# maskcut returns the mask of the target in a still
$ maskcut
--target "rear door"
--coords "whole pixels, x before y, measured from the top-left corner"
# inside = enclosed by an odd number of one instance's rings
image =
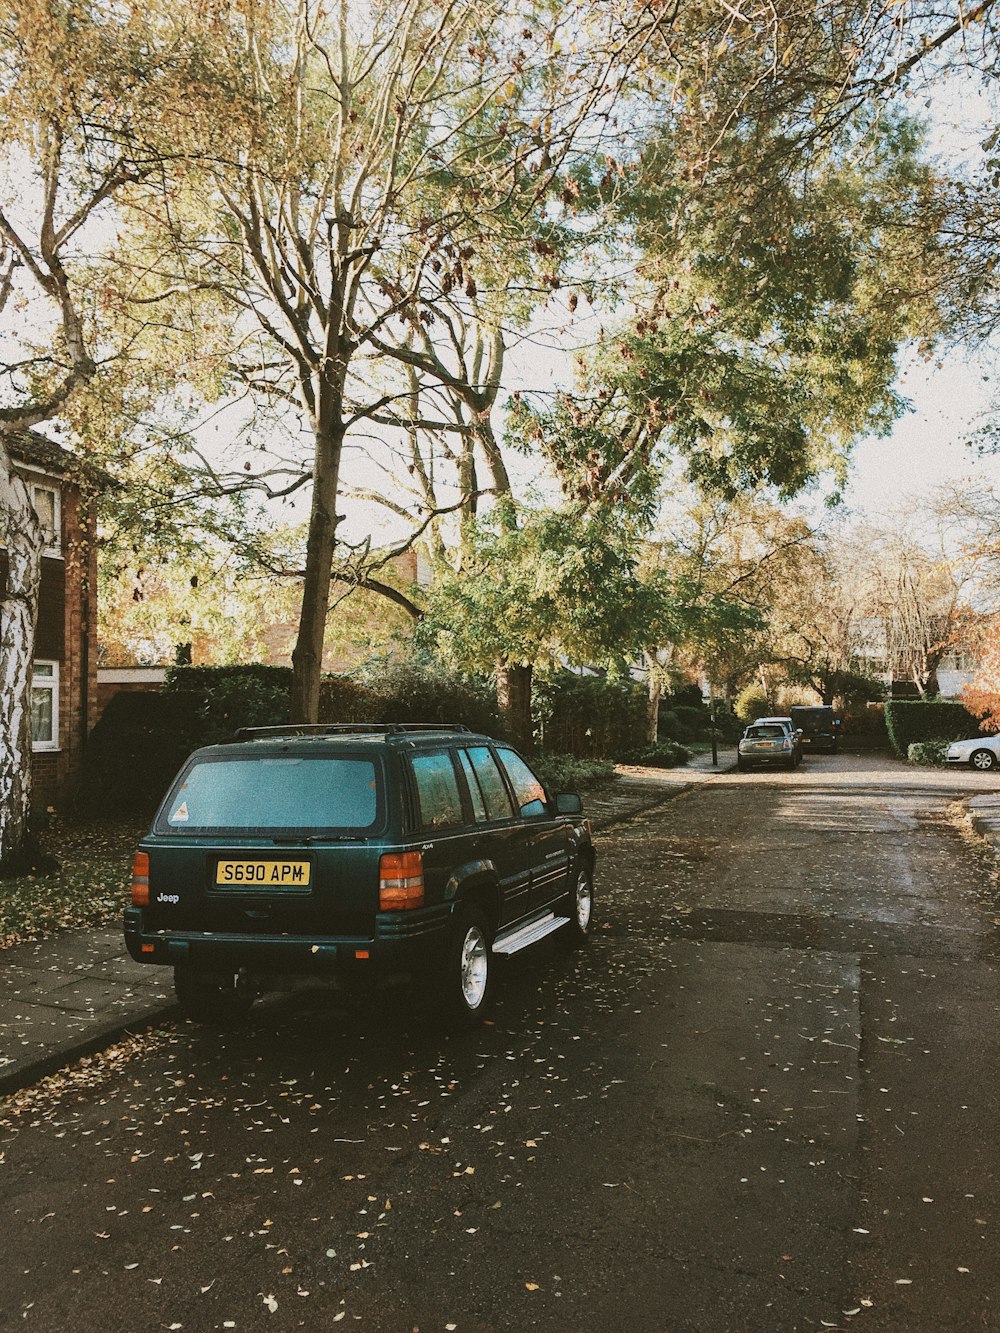
[[[514,751],[505,747],[497,747],[497,756],[503,768],[513,793],[516,812],[525,830],[527,853],[530,874],[529,905],[532,910],[546,906],[563,897],[568,892],[573,833],[568,823],[556,819],[550,810],[544,786],[528,764]]]
[[[454,869],[464,863],[471,854],[470,835],[453,755],[449,748],[418,750],[409,755],[415,795],[417,835],[424,840],[421,844],[426,900],[428,904],[444,902],[446,887]]]
[[[506,925],[526,914],[529,909],[531,874],[529,851],[530,833],[516,817],[512,797],[496,758],[487,745],[470,745],[459,750],[459,757],[470,793],[477,827],[478,857],[493,863],[502,888],[501,924]]]

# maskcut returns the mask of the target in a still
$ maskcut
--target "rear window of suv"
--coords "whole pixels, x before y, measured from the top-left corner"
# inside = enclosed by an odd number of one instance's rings
[[[257,755],[207,759],[194,763],[174,788],[156,820],[158,832],[224,832],[249,834],[279,830],[301,830],[311,835],[337,831],[365,832],[381,821],[379,776],[373,760],[357,757],[301,756],[291,755],[265,756]]]

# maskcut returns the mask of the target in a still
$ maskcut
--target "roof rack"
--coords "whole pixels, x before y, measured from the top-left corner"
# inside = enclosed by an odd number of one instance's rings
[[[337,723],[293,724],[258,727],[246,727],[238,729],[232,739],[237,743],[254,739],[267,738],[349,735],[379,734],[390,735],[413,733],[450,731],[468,733],[468,728],[462,724],[443,723],[401,724]]]

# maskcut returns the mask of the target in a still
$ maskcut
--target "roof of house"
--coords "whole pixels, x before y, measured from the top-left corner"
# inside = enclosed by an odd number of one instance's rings
[[[110,475],[90,460],[59,444],[36,431],[23,429],[8,433],[7,444],[13,460],[43,469],[60,476],[69,476],[79,480],[85,476],[87,481],[100,487],[109,487],[115,484]]]

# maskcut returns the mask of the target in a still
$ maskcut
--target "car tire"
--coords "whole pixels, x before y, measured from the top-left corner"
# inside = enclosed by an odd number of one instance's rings
[[[174,969],[174,986],[176,998],[185,1017],[200,1023],[225,1027],[234,1026],[245,1020],[252,1004],[252,996],[238,991],[236,972],[217,972],[203,971],[187,965],[177,965]]]
[[[444,977],[440,992],[441,1006],[446,1024],[456,1030],[472,1027],[481,1021],[488,1011],[492,998],[495,964],[492,948],[492,935],[485,914],[476,906],[462,906],[456,913],[446,956]]]
[[[743,773],[749,771],[751,766],[739,757],[737,760],[737,771]]]
[[[566,912],[569,918],[568,924],[558,932],[557,939],[567,948],[574,949],[583,946],[589,939],[593,921],[594,895],[593,867],[583,861],[578,868],[573,889],[566,899]]]
[[[977,771],[986,772],[994,769],[997,765],[997,758],[992,751],[985,749],[978,749],[972,753],[969,760],[970,766]]]

